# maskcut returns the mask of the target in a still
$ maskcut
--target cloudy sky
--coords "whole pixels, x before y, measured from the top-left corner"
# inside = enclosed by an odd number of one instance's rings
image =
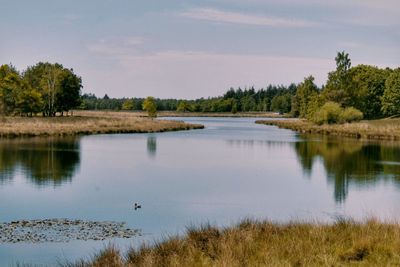
[[[40,61],[59,62],[82,76],[84,83],[84,92],[92,92],[101,97],[106,93],[114,97],[141,97],[152,95],[157,97],[192,98],[220,95],[229,87],[248,86],[262,87],[268,84],[287,84],[300,81],[311,73],[320,85],[325,82],[327,72],[335,68],[334,58],[337,51],[345,50],[350,54],[353,64],[369,64],[385,67],[400,66],[400,1],[396,0],[233,0],[71,0],[67,1],[55,0],[0,0],[0,64],[11,62],[21,70]]]

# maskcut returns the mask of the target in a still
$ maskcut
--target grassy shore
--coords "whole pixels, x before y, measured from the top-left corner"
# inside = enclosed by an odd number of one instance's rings
[[[223,229],[207,226],[195,229],[190,227],[184,237],[171,237],[152,245],[130,250],[126,255],[121,255],[116,248],[109,248],[98,254],[93,259],[76,263],[68,266],[141,266],[145,267],[156,266],[293,266],[400,266],[400,225],[396,223],[384,223],[374,220],[369,220],[359,223],[353,221],[339,220],[334,224],[311,223],[292,223],[282,224],[246,220],[236,226]]]
[[[184,130],[204,128],[202,125],[194,124],[188,124],[183,122],[177,121],[160,120],[141,117],[134,113],[124,112],[75,112],[74,116],[49,118],[45,117],[35,117],[31,118],[23,117],[6,117],[0,118],[0,137],[38,136],[63,136],[68,135],[91,134],[120,133],[135,133],[158,132]]]
[[[298,119],[278,120],[262,120],[256,121],[256,123],[270,125],[274,125],[282,128],[294,130],[301,133],[308,133],[350,137],[367,139],[382,140],[400,140],[400,118],[395,118],[393,119],[387,119],[364,121],[352,123],[327,125],[328,124],[321,125],[317,125],[307,121]]]

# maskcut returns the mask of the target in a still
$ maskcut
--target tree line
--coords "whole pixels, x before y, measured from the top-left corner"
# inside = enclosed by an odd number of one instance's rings
[[[235,89],[231,88],[223,95],[218,97],[200,98],[195,100],[173,99],[163,99],[153,98],[158,111],[198,112],[233,112],[231,113],[254,111],[262,112],[275,111],[283,113],[291,112],[291,97],[296,93],[297,85],[293,83],[288,86],[278,85],[269,85],[265,88],[256,91],[254,87],[242,89],[240,88]],[[84,94],[82,97],[82,104],[79,108],[90,110],[128,110],[137,111],[142,110],[143,106],[144,98],[110,98],[107,94],[103,97],[97,97],[93,94]]]
[[[46,62],[40,62],[33,66],[29,66],[26,70],[20,72],[11,64],[0,66],[0,115],[22,115],[31,116],[41,112],[44,116],[55,117],[57,112],[62,115],[77,107],[81,104],[81,97],[82,79],[74,73],[73,69],[64,68],[62,65],[57,63],[53,64]]]

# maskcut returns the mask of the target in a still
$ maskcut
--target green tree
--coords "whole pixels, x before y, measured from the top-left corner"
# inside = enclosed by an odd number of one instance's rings
[[[349,71],[349,75],[351,79],[349,94],[351,98],[350,105],[360,110],[364,114],[365,118],[369,119],[378,118],[382,116],[382,106],[381,99],[385,89],[385,82],[390,72],[387,70],[380,69],[374,66],[364,65],[359,65],[355,67],[352,67]]]
[[[40,112],[43,106],[43,101],[42,96],[39,92],[34,89],[27,89],[22,91],[18,98],[17,105],[19,111],[30,116],[39,112]]]
[[[291,95],[288,93],[285,94],[276,96],[272,99],[271,104],[271,110],[274,111],[278,112],[281,114],[288,113],[291,109]]]
[[[134,104],[135,104],[133,99],[128,99],[124,101],[122,106],[122,110],[133,110],[134,108]]]
[[[400,114],[400,68],[398,68],[391,73],[387,79],[385,83],[385,88],[384,93],[382,99],[382,110],[383,114],[388,116]]]
[[[144,101],[142,105],[143,110],[147,112],[149,117],[153,118],[156,117],[157,117],[157,108],[155,100],[155,98],[151,96],[148,96]]]
[[[176,111],[179,112],[185,112],[190,111],[190,107],[191,108],[188,102],[183,100],[182,101],[178,101],[180,102],[178,103]]]
[[[16,112],[18,95],[20,94],[23,86],[23,82],[18,73],[12,66],[6,65],[2,65],[0,68],[0,104],[1,108],[0,113],[4,115],[11,115]]]
[[[63,69],[59,77],[59,89],[56,94],[56,111],[61,112],[62,116],[64,111],[68,113],[71,109],[75,108],[80,105],[80,100],[82,84],[82,79],[74,73],[72,69]]]
[[[336,70],[328,74],[328,80],[324,90],[323,91],[323,95],[326,100],[338,103],[343,106],[350,106],[351,97],[349,85],[350,85],[350,81],[349,70],[351,66],[351,61],[349,57],[349,54],[344,51],[338,52],[335,58],[336,64]]]
[[[43,101],[43,106],[42,111],[45,116],[55,116],[57,112],[61,112],[61,115],[65,110],[66,112],[80,105],[80,93],[82,86],[82,79],[74,73],[72,69],[68,69],[57,63],[53,64],[46,62],[40,62],[35,65],[27,68],[23,75],[24,80],[34,89],[42,95]]]
[[[308,76],[310,77],[306,77],[302,83],[300,83],[297,89],[296,96],[295,94],[296,99],[295,101],[298,108],[299,117],[304,118],[306,118],[308,113],[308,106],[314,94],[318,94],[318,89],[316,85],[314,83],[314,77],[312,76]]]

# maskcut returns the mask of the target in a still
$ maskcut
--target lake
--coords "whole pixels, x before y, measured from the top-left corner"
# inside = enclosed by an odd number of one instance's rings
[[[284,222],[291,220],[310,220],[331,221],[344,216],[360,219],[372,216],[383,219],[400,219],[400,142],[376,142],[300,135],[292,131],[269,126],[255,124],[253,118],[173,118],[190,122],[204,124],[206,129],[165,133],[98,135],[62,138],[0,139],[0,221],[58,218],[126,222],[129,227],[141,230],[142,236],[131,239],[115,239],[107,241],[73,241],[66,243],[0,243],[0,266],[18,263],[38,263],[53,264],[90,256],[111,242],[124,249],[145,242],[151,242],[164,236],[184,233],[186,226],[208,222],[221,226],[232,225],[245,218],[269,219]],[[137,210],[132,207],[136,201],[143,207]]]

